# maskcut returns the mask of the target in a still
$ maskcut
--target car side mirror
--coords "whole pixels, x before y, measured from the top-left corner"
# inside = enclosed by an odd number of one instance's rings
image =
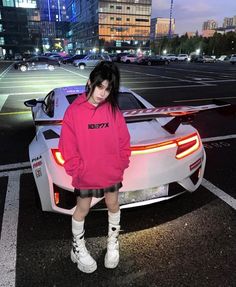
[[[35,99],[30,99],[32,100],[28,100],[24,102],[24,105],[27,107],[34,107],[39,103],[44,103],[44,101],[39,101]]]

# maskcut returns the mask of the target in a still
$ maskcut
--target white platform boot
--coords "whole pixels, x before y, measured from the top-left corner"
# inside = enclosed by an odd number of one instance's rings
[[[97,268],[97,264],[88,251],[85,245],[84,235],[84,231],[83,233],[77,236],[73,236],[72,242],[71,259],[74,263],[77,263],[78,269],[85,273],[90,273],[94,272]]]
[[[118,239],[120,228],[120,219],[121,213],[119,209],[117,212],[113,213],[109,211],[108,212],[108,220],[109,224],[108,229],[107,250],[105,257],[104,264],[106,268],[110,268],[111,269],[116,268],[119,262],[119,244]]]
[[[107,254],[106,252],[104,263],[105,267],[111,269],[116,268],[119,262],[119,245],[118,238],[120,229],[120,225],[116,225],[112,224],[109,223],[109,227],[107,243]]]
[[[90,273],[94,272],[97,268],[97,264],[95,260],[92,258],[87,249],[85,245],[84,234],[84,219],[83,221],[79,221],[75,220],[72,216],[72,231],[73,237],[72,241],[71,260],[75,263],[77,263],[78,269],[86,273]]]

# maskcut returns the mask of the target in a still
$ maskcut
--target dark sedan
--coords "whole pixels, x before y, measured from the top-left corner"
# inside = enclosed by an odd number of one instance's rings
[[[48,58],[49,57],[41,56],[35,56],[24,61],[20,61],[15,63],[14,66],[14,68],[24,72],[28,70],[42,70],[47,69],[51,71],[53,71],[55,68],[60,66],[60,64],[57,60]]]
[[[147,66],[158,65],[165,65],[170,63],[170,61],[166,59],[164,59],[160,56],[146,56],[148,57],[144,57],[138,60],[138,64],[149,65]]]
[[[64,64],[70,63],[71,64],[75,61],[73,60],[78,60],[82,59],[87,55],[84,55],[80,54],[82,55],[77,54],[76,55],[69,57],[64,58],[62,62]]]

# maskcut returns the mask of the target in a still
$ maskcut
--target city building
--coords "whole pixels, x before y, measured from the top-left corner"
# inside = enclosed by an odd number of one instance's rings
[[[50,22],[64,22],[68,21],[69,16],[68,18],[66,11],[66,0],[36,0],[37,2],[37,8],[39,9],[41,18],[41,21]]]
[[[170,23],[170,19],[168,18],[157,17],[151,19],[151,25],[150,36],[151,40],[153,40],[164,37],[169,35]],[[171,20],[171,34],[173,35],[175,31],[175,20],[173,17]]]
[[[236,27],[236,15],[232,17],[225,17],[223,21],[223,28],[229,28]]]
[[[212,37],[216,31],[217,27],[218,29],[218,24],[215,20],[211,19],[212,20],[208,20],[203,23],[202,28],[202,36],[205,37]]]
[[[217,28],[218,27],[218,23],[214,20],[210,19],[212,20],[208,20],[204,22],[202,27],[202,31],[207,30],[213,30]]]
[[[18,54],[23,54],[36,52],[39,47],[41,47],[41,35],[40,30],[38,26],[40,19],[40,15],[38,10],[36,7],[36,2],[33,0],[29,1],[25,0],[0,0],[0,58],[14,58]]]
[[[149,49],[150,24],[151,10],[151,0],[68,0],[67,7],[67,15],[69,16],[70,28],[68,35],[68,46],[69,50],[83,53],[90,50],[97,51],[105,50],[110,52],[130,50],[128,51],[134,51],[138,49]]]

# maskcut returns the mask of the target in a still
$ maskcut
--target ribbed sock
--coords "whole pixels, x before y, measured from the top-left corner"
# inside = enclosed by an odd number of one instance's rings
[[[74,236],[77,236],[83,233],[84,229],[84,219],[83,221],[79,221],[75,220],[72,216],[72,232]]]
[[[119,225],[120,223],[120,217],[121,213],[119,209],[119,211],[115,213],[113,213],[109,211],[108,212],[108,220],[109,224],[115,225]]]

